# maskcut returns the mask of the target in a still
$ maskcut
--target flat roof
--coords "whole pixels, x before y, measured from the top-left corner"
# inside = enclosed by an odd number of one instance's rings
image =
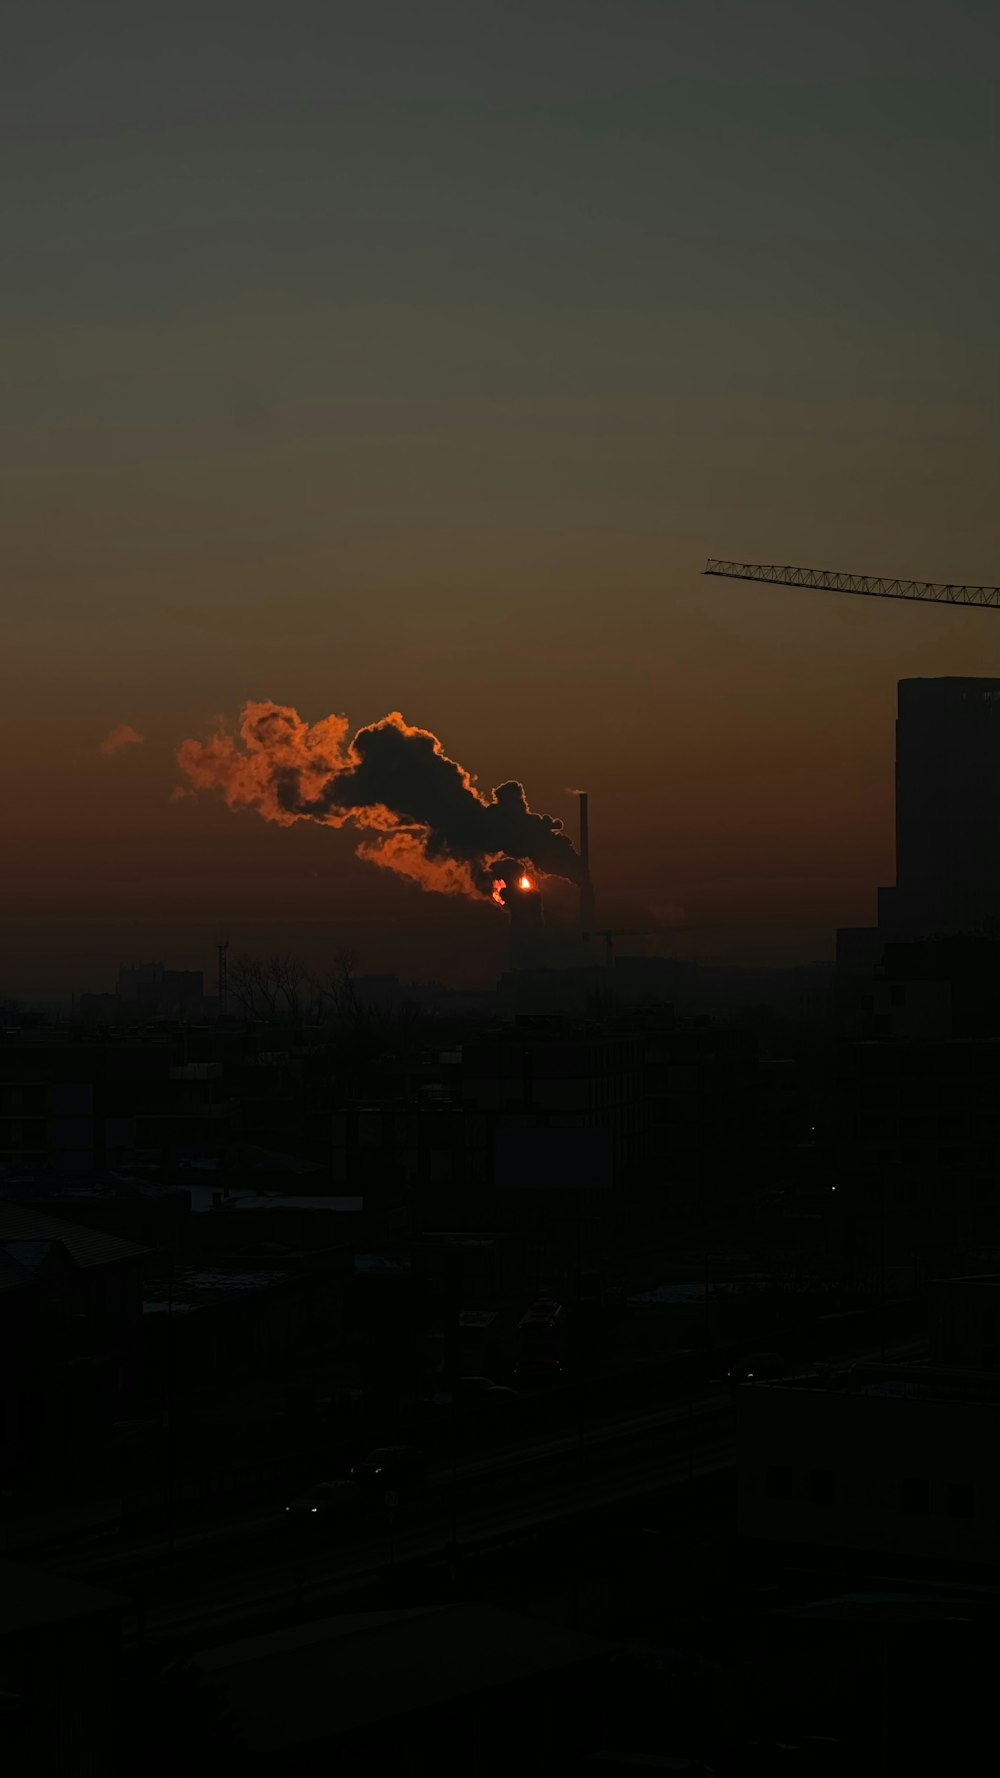
[[[503,1610],[463,1604],[346,1615],[198,1653],[194,1664],[226,1685],[241,1729],[256,1749],[269,1750],[313,1741],[486,1692],[515,1682],[607,1658],[616,1644]]]
[[[974,1593],[962,1591],[887,1589],[875,1589],[810,1601],[799,1605],[779,1608],[770,1615],[801,1620],[818,1620],[851,1622],[886,1621],[894,1623],[948,1621],[964,1617],[970,1608],[995,1614],[997,1599],[977,1597]]]
[[[77,1265],[85,1268],[146,1256],[148,1249],[135,1243],[90,1227],[50,1216],[33,1208],[0,1199],[0,1242],[60,1242]]]
[[[355,1214],[363,1211],[364,1201],[361,1196],[308,1195],[290,1195],[279,1192],[259,1191],[253,1188],[234,1188],[227,1191],[221,1186],[188,1185],[184,1188],[190,1198],[192,1211],[196,1214],[221,1211],[258,1211],[281,1210],[322,1211],[339,1214]]]
[[[985,1273],[950,1275],[945,1277],[929,1280],[931,1288],[944,1285],[957,1287],[975,1284],[980,1285],[1000,1286],[1000,1273],[994,1272]]]
[[[976,1407],[995,1406],[1000,1400],[1000,1373],[993,1371],[976,1371],[968,1367],[945,1367],[928,1365],[925,1361],[893,1363],[889,1361],[863,1360],[842,1368],[819,1367],[796,1371],[786,1376],[763,1378],[741,1386],[741,1390],[818,1396],[824,1398],[857,1398],[935,1402]]]
[[[47,1625],[127,1610],[129,1602],[115,1594],[0,1557],[0,1635],[10,1635]]]

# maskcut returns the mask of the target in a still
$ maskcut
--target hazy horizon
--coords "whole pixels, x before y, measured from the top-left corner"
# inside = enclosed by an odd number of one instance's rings
[[[639,927],[657,906],[683,910],[690,952],[789,961],[832,955],[835,928],[872,922],[877,885],[892,882],[895,681],[910,674],[1000,674],[1000,615],[701,579],[708,554],[954,581],[996,582],[999,562],[995,9],[925,0],[825,10],[784,1],[597,5],[547,0],[498,8],[361,0],[271,6],[180,0],[169,10],[35,0],[10,8],[5,59],[5,326],[6,662],[1,755],[6,832],[0,984],[12,994],[102,987],[129,955],[210,968],[220,933],[241,949],[356,952],[365,971],[460,981],[496,979],[503,953],[502,915],[426,893],[355,858],[353,835],[230,813],[211,792],[175,801],[177,748],[258,699],[293,705],[310,724],[344,713],[353,730],[395,711],[433,732],[486,792],[510,778],[575,832],[572,784],[591,792],[594,877],[605,923]]]

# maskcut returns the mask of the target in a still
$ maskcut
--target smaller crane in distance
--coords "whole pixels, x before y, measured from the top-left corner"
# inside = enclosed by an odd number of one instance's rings
[[[709,558],[703,573],[712,576],[771,584],[797,586],[903,600],[953,604],[984,608],[1000,608],[1000,587],[963,584],[926,583],[910,580],[866,576],[819,568],[804,568],[787,565],[732,562]]]

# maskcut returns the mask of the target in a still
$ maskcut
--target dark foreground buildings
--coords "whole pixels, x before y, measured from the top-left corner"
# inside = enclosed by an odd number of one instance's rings
[[[174,1015],[175,982],[128,979],[127,1016],[0,1037],[0,1309],[8,1357],[0,1390],[2,1548],[11,1568],[0,1704],[37,1771],[314,1773],[335,1764],[555,1778],[699,1759],[720,1778],[903,1773],[962,1769],[973,1727],[989,1727],[992,1648],[1000,1631],[1000,1191],[1000,872],[991,824],[998,763],[994,682],[904,681],[898,728],[898,874],[870,933],[843,934],[835,1008],[820,973],[790,971],[781,985],[637,957],[577,970],[578,1006],[413,1007],[391,982],[304,1010]],[[398,1442],[425,1451],[426,1491],[357,1506],[343,1473],[374,1448]],[[535,967],[527,944],[515,986],[534,991],[571,972]],[[76,1726],[73,1743],[51,1741],[43,1713],[59,1703]],[[285,1512],[315,1490],[344,1521]],[[60,1592],[58,1582],[86,1579],[99,1593]]]

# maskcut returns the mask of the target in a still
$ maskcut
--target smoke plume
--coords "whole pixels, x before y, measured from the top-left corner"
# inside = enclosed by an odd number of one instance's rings
[[[310,726],[294,709],[268,702],[246,703],[237,735],[224,726],[204,741],[189,739],[178,749],[178,762],[194,789],[219,789],[232,809],[252,807],[266,818],[285,825],[306,819],[337,828],[349,824],[363,831],[357,855],[437,892],[475,897],[492,895],[497,861],[519,859],[539,872],[579,881],[580,858],[558,819],[530,810],[522,784],[510,780],[484,796],[467,770],[447,755],[434,733],[408,724],[398,711],[360,730],[348,741],[348,719],[334,714]]]
[[[130,724],[121,724],[114,728],[99,744],[99,751],[110,757],[115,755],[127,746],[142,743],[143,738]]]

